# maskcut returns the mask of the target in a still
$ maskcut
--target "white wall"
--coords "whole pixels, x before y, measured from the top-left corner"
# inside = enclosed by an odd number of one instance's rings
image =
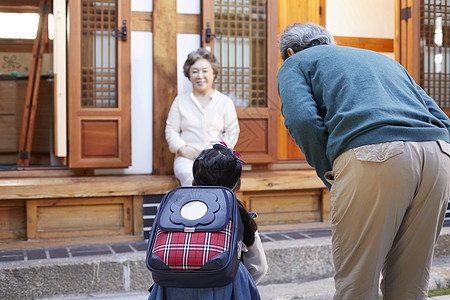
[[[200,8],[200,0],[177,0],[177,13],[182,14],[200,14],[201,9]]]
[[[200,34],[177,34],[177,88],[178,94],[182,94],[187,93],[192,91],[192,84],[184,74],[183,71],[183,65],[186,60],[189,53],[199,48],[200,46]]]
[[[183,70],[183,66],[186,59],[189,53],[199,48],[200,46],[200,34],[177,34],[177,90],[178,94],[182,94],[187,93],[192,91],[192,86],[189,80],[184,75]],[[177,14],[201,14],[200,0],[177,0]]]
[[[395,35],[395,2],[391,0],[326,0],[326,27],[333,35],[338,36],[362,37],[377,38],[383,38],[394,39]],[[394,59],[394,53],[383,53],[388,56]]]
[[[148,12],[152,11],[153,5],[153,1],[151,0],[132,0],[131,3],[131,10],[134,11],[143,11]]]
[[[391,0],[326,0],[326,27],[333,35],[340,36],[368,37],[377,38],[394,38],[395,34],[395,3]]]
[[[152,110],[153,104],[153,64],[152,60],[153,40],[151,32],[141,32],[131,31],[131,96],[131,136],[132,164],[129,168],[121,169],[115,169],[95,170],[95,175],[116,174],[148,174],[152,173],[152,134],[153,114]],[[152,11],[152,0],[133,0],[131,4],[132,11]]]

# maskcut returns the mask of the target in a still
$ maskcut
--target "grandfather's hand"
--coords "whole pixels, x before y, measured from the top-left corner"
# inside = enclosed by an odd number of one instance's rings
[[[185,145],[186,146],[183,146],[178,149],[177,154],[186,158],[193,160],[202,152],[189,146]]]

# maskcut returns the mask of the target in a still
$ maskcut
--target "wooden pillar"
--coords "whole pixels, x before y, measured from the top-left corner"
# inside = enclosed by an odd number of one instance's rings
[[[301,22],[313,22],[322,26],[325,26],[325,11],[326,13],[325,4],[326,0],[278,0],[278,33],[281,33],[290,23]],[[304,156],[287,131],[284,125],[284,119],[282,116],[280,108],[278,111],[278,159],[282,160],[295,159],[304,159]],[[278,68],[282,65],[282,60],[278,57]],[[279,53],[276,54],[279,57]]]
[[[324,188],[322,191],[321,211],[322,218],[322,222],[329,221],[331,221],[331,198],[330,193],[327,188]]]
[[[404,66],[418,84],[421,85],[420,74],[420,49],[421,51],[420,42],[420,20],[421,16],[420,5],[420,0],[395,0],[395,10],[396,24],[394,48],[396,60]]]
[[[27,200],[26,203],[26,212],[27,232],[27,240],[33,240],[37,239],[37,229],[38,231],[37,224],[37,200]]]
[[[165,140],[165,124],[170,107],[177,93],[177,31],[175,30],[177,23],[176,0],[154,0],[153,3],[153,142],[153,174],[162,175],[173,174],[173,160],[174,156],[169,150],[167,142]]]
[[[143,198],[142,194],[137,196],[133,196],[132,200],[133,212],[133,235],[142,235],[143,233]]]

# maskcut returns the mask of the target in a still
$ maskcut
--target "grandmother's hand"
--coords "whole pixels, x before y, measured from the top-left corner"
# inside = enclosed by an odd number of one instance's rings
[[[186,158],[193,160],[202,152],[189,146],[185,145],[186,146],[183,146],[178,149],[177,154]]]

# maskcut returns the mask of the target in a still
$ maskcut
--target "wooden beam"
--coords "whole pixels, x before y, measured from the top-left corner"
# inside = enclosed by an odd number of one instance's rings
[[[189,14],[178,14],[177,17],[177,33],[192,34],[200,34],[200,24],[201,20],[199,15]]]
[[[120,196],[137,196],[147,194],[163,194],[172,189],[178,186],[178,182],[174,176],[136,175],[128,175],[126,176],[101,176],[79,177],[53,177],[31,178],[16,178],[0,179],[0,187],[2,191],[0,194],[0,201],[5,200],[22,199],[24,200],[64,198],[107,197]]]
[[[125,176],[104,176],[70,177],[55,176],[51,177],[25,178],[0,178],[0,186],[2,193],[0,193],[0,200],[11,200],[18,199],[29,200],[63,198],[107,197],[124,196],[139,196],[153,194],[164,194],[170,190],[178,186],[178,182],[174,176],[154,175],[127,175]],[[314,170],[310,168],[306,170],[288,170],[244,171],[242,175],[241,192],[256,191],[274,191],[291,190],[314,189],[323,189],[326,187],[317,176]],[[142,199],[135,198],[136,203]],[[141,205],[136,204],[135,209]]]
[[[27,240],[32,240],[37,239],[37,200],[30,200],[26,202],[26,209],[27,235]]]
[[[176,18],[177,19],[176,28],[177,33],[188,34],[200,34],[200,15],[196,14],[178,14]],[[153,12],[146,12],[132,11],[132,31],[136,31],[151,32],[153,27]]]
[[[33,49],[33,47],[34,39],[6,39],[0,38],[0,48],[2,52],[15,53],[19,52],[22,53],[31,53]],[[51,53],[53,48],[53,40],[49,40],[44,49],[44,53]]]
[[[378,38],[351,37],[343,36],[334,36],[335,40],[337,44],[343,46],[347,46],[365,49],[380,52],[394,52],[394,39]]]
[[[131,31],[139,31],[150,32],[152,31],[153,13],[151,12],[146,12],[132,11],[131,14],[132,21],[131,24]]]
[[[132,216],[133,224],[133,230],[132,234],[135,235],[141,235],[143,232],[143,197],[144,196],[141,195],[137,196],[133,196],[133,201],[132,199],[133,205],[133,218]]]
[[[154,1],[153,4],[153,101],[153,174],[162,175],[173,174],[173,160],[174,156],[169,150],[168,145],[165,139],[165,126],[167,117],[171,104],[177,93],[177,33],[173,28],[177,23],[176,0],[167,0],[163,1]]]
[[[40,9],[40,1],[38,0],[0,0],[0,12],[19,13],[38,13]]]
[[[322,181],[317,176],[315,170],[299,170],[295,171],[259,171],[243,172],[241,180],[241,185],[240,192],[257,191],[279,191],[309,189],[317,189],[326,188]]]
[[[325,189],[322,190],[321,209],[322,221],[331,221],[331,196],[329,190],[325,188]]]

